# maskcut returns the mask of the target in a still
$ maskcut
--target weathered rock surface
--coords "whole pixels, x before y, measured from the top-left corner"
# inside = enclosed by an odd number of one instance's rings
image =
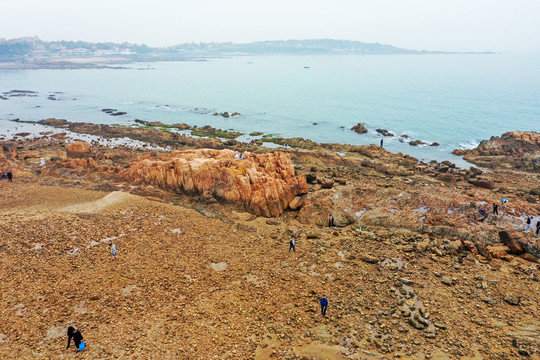
[[[523,234],[518,232],[514,230],[507,231],[503,231],[499,232],[500,241],[509,248],[512,254],[520,254],[526,252],[528,240]]]
[[[232,163],[228,170],[194,171],[184,178],[198,184],[207,184],[206,175],[218,180],[210,190],[196,196],[179,195],[175,186],[163,188],[157,180],[175,178],[176,154],[165,149],[111,148],[91,142],[91,157],[67,158],[66,138],[49,136],[46,140],[27,139],[1,143],[6,158],[29,170],[26,177],[17,172],[14,183],[0,181],[2,231],[7,234],[0,247],[6,272],[0,306],[6,326],[0,330],[0,358],[56,358],[65,338],[65,328],[74,323],[91,342],[86,356],[115,358],[200,359],[221,358],[239,359],[342,358],[394,358],[421,359],[481,357],[486,359],[517,356],[517,349],[510,355],[511,339],[519,340],[519,350],[534,359],[540,347],[538,261],[538,237],[524,231],[523,214],[537,214],[537,205],[526,201],[525,196],[538,186],[536,174],[505,170],[481,171],[460,169],[449,163],[424,162],[374,146],[315,145],[316,151],[289,149],[287,155],[294,163],[294,176],[312,176],[309,192],[288,203],[291,209],[303,201],[299,211],[285,211],[279,219],[263,219],[238,210],[238,206],[219,204],[211,191],[227,186],[229,177],[222,181],[222,172],[233,171],[234,184],[254,166],[263,176],[284,180],[277,170],[271,177],[264,165],[249,165],[250,160],[208,159]],[[499,232],[513,229],[527,240],[528,252],[516,256],[499,241]],[[498,216],[476,218],[479,209],[488,207],[503,196],[510,200]],[[126,178],[124,170],[137,168],[151,175],[148,184],[137,176]],[[107,242],[116,241],[121,261],[112,261],[107,254]],[[331,301],[326,320],[319,315],[319,298],[324,295]],[[341,345],[328,356],[315,351],[321,343]],[[472,185],[477,180],[492,182],[492,190]],[[296,252],[288,253],[290,235],[297,239]],[[334,215],[336,227],[328,227],[328,214]],[[333,180],[332,188],[322,188],[323,179]],[[35,342],[36,330],[45,341]],[[201,145],[195,141],[182,149]],[[347,148],[347,155],[334,154]],[[146,170],[144,159],[153,164]],[[269,151],[255,147],[248,150]]]
[[[512,168],[536,172],[540,172],[540,133],[531,131],[527,132],[523,131],[517,131],[515,132],[508,132],[499,137],[495,136],[487,140],[482,141],[476,149],[468,150],[461,150],[457,149],[452,152],[455,154],[464,155],[464,159],[480,166],[492,168],[498,167],[507,168]]]
[[[217,200],[228,203],[240,204],[247,210],[255,214],[270,217],[280,215],[297,195],[307,193],[307,185],[304,177],[296,176],[290,155],[278,152],[270,154],[256,154],[246,152],[244,160],[236,160],[233,150],[220,150],[203,149],[190,151],[178,151],[171,154],[157,159],[147,156],[133,162],[130,167],[118,176],[133,183],[141,183],[154,185],[167,190],[195,195],[209,194]]]
[[[75,141],[75,142],[68,144],[66,149],[67,157],[70,158],[84,158],[90,156],[92,153],[92,149],[89,143],[85,141]]]

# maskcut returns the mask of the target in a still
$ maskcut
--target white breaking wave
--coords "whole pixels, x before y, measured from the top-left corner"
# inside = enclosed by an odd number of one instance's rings
[[[476,140],[470,140],[470,141],[459,143],[460,148],[470,150],[476,148],[480,143]]]

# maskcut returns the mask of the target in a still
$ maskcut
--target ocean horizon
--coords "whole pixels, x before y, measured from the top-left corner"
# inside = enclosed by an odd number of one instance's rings
[[[122,69],[22,70],[0,71],[0,93],[15,90],[28,90],[37,92],[36,96],[12,97],[0,101],[0,130],[8,137],[23,125],[8,121],[15,118],[27,121],[35,121],[50,117],[63,118],[71,122],[87,122],[133,126],[136,118],[146,121],[160,121],[166,124],[184,123],[200,126],[208,125],[244,133],[238,140],[251,141],[250,133],[259,132],[276,137],[301,137],[324,143],[379,144],[382,137],[375,129],[386,129],[396,136],[383,138],[388,151],[406,153],[423,160],[449,160],[460,163],[461,158],[451,154],[452,149],[474,148],[482,140],[510,131],[540,131],[540,70],[538,66],[540,55],[508,54],[439,54],[435,55],[368,55],[266,56],[243,56],[195,61],[138,63],[124,64]],[[369,133],[358,134],[349,129],[358,123],[365,123]],[[407,143],[413,139],[428,143],[438,142],[439,146],[412,146]],[[111,107],[127,115],[111,116],[100,110]],[[226,118],[212,114],[225,112],[242,114]]]

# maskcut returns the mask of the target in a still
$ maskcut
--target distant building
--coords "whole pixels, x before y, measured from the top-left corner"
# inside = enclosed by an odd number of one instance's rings
[[[89,50],[82,48],[79,48],[70,50],[65,49],[59,52],[60,57],[61,56],[68,57],[78,57],[91,56],[92,54],[93,53]]]
[[[35,57],[46,57],[50,55],[50,53],[48,51],[44,50],[35,50],[32,52],[32,56]]]
[[[129,49],[121,49],[115,48],[117,49],[107,50],[97,50],[92,53],[96,56],[108,56],[127,55],[133,55],[137,53],[133,52]]]

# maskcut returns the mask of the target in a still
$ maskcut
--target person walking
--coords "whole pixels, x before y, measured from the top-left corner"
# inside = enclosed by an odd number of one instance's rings
[[[526,225],[525,232],[529,232],[529,231],[531,224],[532,220],[532,216],[527,216]]]
[[[321,315],[324,317],[326,314],[327,309],[328,305],[328,299],[324,296],[320,299],[321,311]]]
[[[495,203],[493,203],[493,215],[499,215],[498,210],[498,205]]]
[[[12,172],[10,171],[8,171],[6,175],[9,182],[12,182],[13,176]]]
[[[289,243],[290,244],[289,251],[290,252],[292,248],[293,252],[295,252],[295,241],[294,236],[292,236]]]
[[[111,249],[111,252],[112,260],[118,260],[117,249],[116,250],[116,245],[111,243],[110,245]]]

